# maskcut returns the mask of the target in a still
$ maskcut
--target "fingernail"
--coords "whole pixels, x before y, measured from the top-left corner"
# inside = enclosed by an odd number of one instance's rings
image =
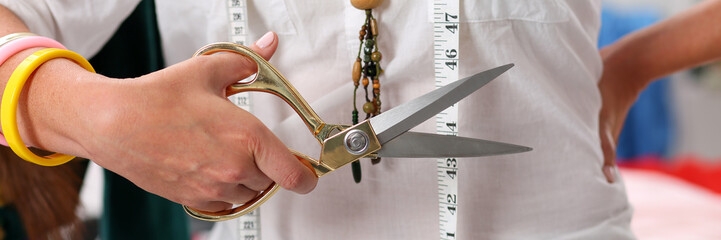
[[[612,170],[612,166],[603,166],[602,171],[603,169],[603,172],[606,177],[608,182],[610,183],[614,183],[615,181],[615,175]]]
[[[272,32],[268,32],[262,36],[259,40],[257,40],[255,44],[260,48],[263,49],[267,47],[273,43],[274,39],[273,33]]]

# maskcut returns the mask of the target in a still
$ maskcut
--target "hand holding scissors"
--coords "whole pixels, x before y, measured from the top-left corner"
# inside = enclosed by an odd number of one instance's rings
[[[454,82],[387,111],[382,114],[353,126],[325,123],[314,111],[291,84],[267,61],[245,46],[229,43],[214,43],[206,46],[197,51],[195,56],[224,52],[230,52],[242,54],[257,64],[258,71],[253,81],[233,84],[226,89],[227,95],[248,91],[257,91],[271,93],[281,98],[292,107],[305,123],[321,146],[321,157],[317,160],[298,152],[292,151],[298,159],[309,164],[317,176],[320,177],[361,158],[374,156],[381,157],[433,158],[448,157],[473,157],[517,153],[532,150],[527,147],[510,144],[470,138],[425,133],[407,132],[412,128],[466,97],[512,67],[511,63]],[[274,183],[255,198],[241,206],[220,212],[206,212],[184,206],[187,213],[196,218],[208,221],[224,221],[241,216],[255,209],[271,197],[278,189],[278,185]]]

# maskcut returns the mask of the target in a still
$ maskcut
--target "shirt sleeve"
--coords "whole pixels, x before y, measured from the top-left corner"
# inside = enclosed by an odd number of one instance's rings
[[[0,3],[15,13],[28,27],[33,33],[52,38],[64,44],[67,48],[76,52],[87,58],[93,57],[99,50],[110,38],[124,20],[134,9],[141,0],[134,0],[110,1],[104,0],[23,0],[0,0]]]

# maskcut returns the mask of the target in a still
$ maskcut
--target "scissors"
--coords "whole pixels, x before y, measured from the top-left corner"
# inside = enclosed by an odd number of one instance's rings
[[[321,153],[318,160],[291,149],[292,153],[300,160],[311,165],[316,175],[320,177],[348,164],[365,157],[443,158],[448,157],[474,157],[518,153],[533,150],[528,147],[492,141],[454,136],[412,132],[408,130],[444,110],[472,93],[511,68],[513,63],[494,68],[454,82],[421,96],[353,126],[325,123],[290,83],[284,78],[282,74],[263,58],[245,46],[231,43],[215,43],[202,47],[193,56],[208,55],[220,52],[230,52],[242,54],[257,64],[257,73],[252,81],[234,83],[226,89],[228,96],[241,92],[254,91],[271,93],[281,98],[295,110],[321,145]],[[247,203],[231,209],[218,212],[207,212],[183,206],[188,214],[198,219],[208,221],[222,221],[239,217],[254,210],[276,193],[279,187],[275,182]]]

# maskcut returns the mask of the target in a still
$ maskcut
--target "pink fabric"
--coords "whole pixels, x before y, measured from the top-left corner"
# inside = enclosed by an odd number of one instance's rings
[[[654,170],[620,167],[619,169],[625,183],[630,203],[634,206],[634,216],[630,226],[639,239],[685,240],[690,239],[721,239],[721,199],[721,195],[707,189],[670,175]]]
[[[1,46],[0,47],[0,65],[4,64],[7,59],[20,52],[27,49],[31,48],[40,47],[53,48],[66,49],[62,44],[52,39],[46,37],[40,36],[28,36],[11,41]],[[9,146],[2,132],[0,132],[0,145]]]

